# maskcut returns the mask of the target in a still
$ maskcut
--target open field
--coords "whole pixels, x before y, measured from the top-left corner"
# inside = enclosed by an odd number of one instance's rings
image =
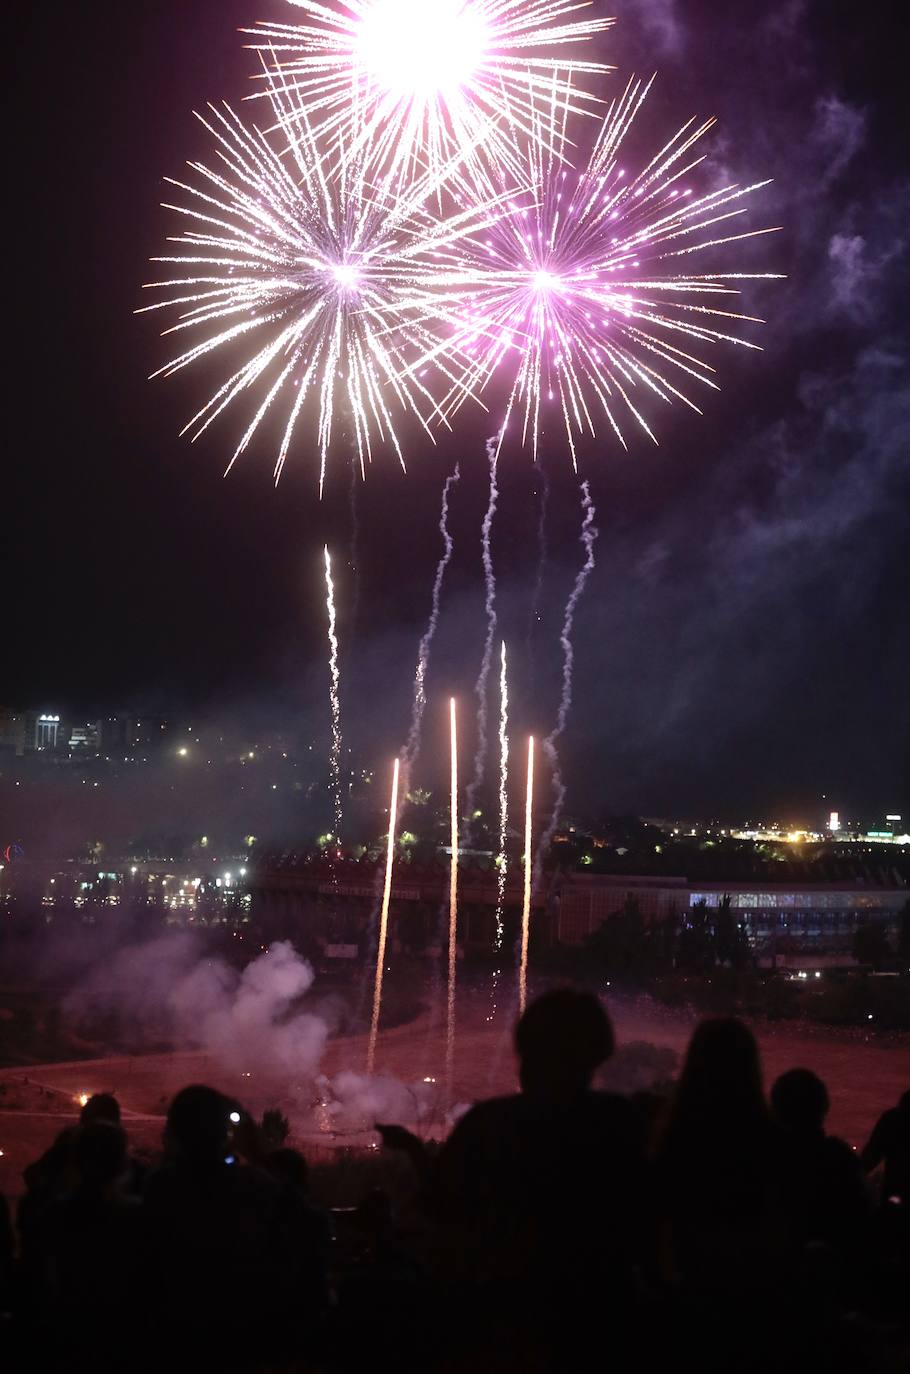
[[[339,1116],[330,1082],[345,1072],[362,1076],[366,1058],[365,1035],[340,1036],[329,1041],[320,1070],[326,1080],[279,1081],[261,1065],[228,1070],[202,1051],[112,1057],[0,1071],[0,1190],[13,1197],[20,1193],[22,1168],[45,1148],[63,1125],[75,1118],[81,1093],[112,1091],[119,1098],[134,1149],[151,1152],[158,1148],[166,1105],[176,1090],[191,1082],[207,1081],[241,1100],[254,1114],[277,1104],[290,1116],[295,1139],[312,1155],[337,1144],[372,1145],[376,1138],[368,1129],[371,1117],[393,1115],[395,1100],[407,1102],[410,1094],[400,1085],[420,1085],[425,1131],[444,1130],[443,1087],[446,1048],[444,1014],[425,1012],[415,1020],[381,1032],[376,1067],[382,1081],[374,1087],[358,1077],[354,1104]],[[827,1082],[832,1102],[829,1128],[860,1147],[879,1114],[910,1085],[910,1038],[884,1039],[784,1023],[756,1025],[768,1084],[783,1070],[798,1065],[813,1068]],[[453,1101],[463,1104],[496,1093],[513,1091],[516,1083],[511,1044],[511,1017],[504,1004],[491,1023],[489,993],[465,990],[459,996]],[[637,1041],[683,1053],[695,1017],[655,1006],[648,998],[608,998],[620,1046]]]

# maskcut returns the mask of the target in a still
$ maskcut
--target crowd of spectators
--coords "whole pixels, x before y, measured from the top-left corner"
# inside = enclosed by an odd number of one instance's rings
[[[593,995],[561,988],[534,1001],[516,1026],[521,1092],[474,1105],[438,1148],[395,1125],[377,1124],[385,1149],[403,1152],[412,1165],[409,1198],[371,1191],[352,1214],[334,1215],[313,1205],[304,1156],[287,1146],[271,1150],[243,1108],[208,1086],[187,1086],[169,1105],[160,1162],[148,1168],[132,1157],[116,1099],[98,1094],[26,1174],[14,1227],[6,1204],[0,1205],[0,1356],[4,1369],[346,1374],[366,1368],[430,1374],[698,1369],[706,1374],[819,1369],[839,1374],[895,1374],[910,1367],[910,1092],[881,1117],[861,1154],[825,1132],[829,1096],[820,1078],[800,1067],[781,1075],[766,1098],[755,1038],[740,1020],[708,1019],[696,1027],[672,1097],[599,1093],[591,1082],[615,1047],[610,1019]]]

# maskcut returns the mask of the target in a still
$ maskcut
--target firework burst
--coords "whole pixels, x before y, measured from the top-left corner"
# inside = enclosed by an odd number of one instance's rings
[[[368,181],[361,162],[345,162],[340,176],[329,179],[304,107],[276,81],[270,85],[273,107],[298,130],[292,148],[279,150],[266,133],[246,126],[227,104],[200,120],[215,141],[216,166],[190,163],[195,181],[169,181],[183,194],[183,203],[165,206],[182,217],[184,231],[170,240],[180,251],[154,260],[171,266],[175,275],[148,285],[165,296],[146,310],[169,309],[179,317],[165,334],[192,334],[197,341],[153,375],[171,375],[212,354],[225,355],[238,365],[183,430],[196,440],[231,404],[252,398],[251,413],[227,468],[242,454],[270,411],[281,411],[284,422],[275,464],[276,481],[287,459],[309,394],[319,411],[316,434],[322,492],[329,449],[341,409],[363,470],[376,438],[390,445],[405,465],[393,418],[395,409],[415,416],[428,432],[428,417],[441,418],[420,378],[407,370],[416,350],[431,347],[438,339],[426,326],[426,313],[408,306],[419,262],[424,283],[434,258],[468,226],[485,218],[480,203],[437,217],[430,207],[442,184],[437,177],[421,176],[405,191]]]
[[[366,151],[372,165],[384,167],[400,183],[418,167],[437,169],[457,155],[495,167],[516,167],[516,135],[541,137],[545,131],[537,116],[542,100],[550,98],[553,86],[581,110],[594,98],[571,87],[569,76],[608,71],[602,63],[578,57],[578,48],[613,23],[609,18],[573,17],[590,6],[590,0],[384,0],[290,0],[305,15],[301,24],[262,23],[250,31],[256,48],[269,54],[271,63],[305,103],[314,126],[333,146]],[[486,137],[479,144],[478,135],[486,125]]]
[[[595,431],[595,415],[604,415],[619,442],[626,448],[623,426],[631,419],[657,442],[645,411],[648,401],[681,402],[698,411],[689,391],[702,386],[716,390],[715,369],[707,358],[721,342],[757,348],[743,333],[743,325],[762,322],[727,307],[743,280],[770,279],[778,274],[687,270],[723,247],[774,229],[739,230],[736,221],[745,211],[743,200],[766,183],[730,184],[697,196],[689,184],[704,156],[692,151],[715,121],[687,122],[638,173],[628,174],[620,159],[621,148],[652,83],[633,80],[608,110],[586,167],[575,173],[562,159],[569,105],[554,91],[553,150],[540,140],[527,141],[528,183],[536,187],[536,205],[513,201],[510,214],[460,242],[449,263],[449,282],[458,288],[447,296],[448,355],[466,358],[458,383],[443,403],[450,414],[469,394],[481,394],[496,375],[508,374],[511,383],[499,436],[514,413],[520,418],[523,443],[530,439],[536,455],[550,405],[559,408],[574,463],[576,434]]]

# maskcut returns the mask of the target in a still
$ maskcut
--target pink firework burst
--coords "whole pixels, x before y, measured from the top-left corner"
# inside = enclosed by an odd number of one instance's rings
[[[552,141],[533,139],[527,143],[527,179],[536,189],[536,205],[515,196],[511,214],[456,243],[445,264],[448,287],[442,307],[449,328],[444,352],[461,358],[459,381],[442,404],[453,411],[470,395],[481,396],[495,377],[512,374],[501,430],[515,414],[521,417],[522,439],[537,448],[550,405],[560,410],[574,465],[576,434],[595,431],[595,416],[604,416],[624,448],[623,427],[630,419],[657,443],[646,412],[649,402],[681,402],[698,411],[690,392],[718,388],[711,358],[720,343],[758,348],[744,330],[760,320],[730,308],[742,281],[778,277],[774,272],[692,271],[732,245],[775,230],[738,228],[747,196],[769,183],[728,184],[706,192],[692,190],[703,155],[693,151],[715,121],[687,121],[639,171],[628,173],[619,153],[652,83],[633,79],[609,108],[586,166],[576,172],[562,159],[569,102],[556,90]]]

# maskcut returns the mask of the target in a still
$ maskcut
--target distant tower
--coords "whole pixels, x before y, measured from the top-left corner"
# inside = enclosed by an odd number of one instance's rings
[[[833,809],[830,813],[827,827],[830,833],[837,833],[841,828],[839,812]]]

